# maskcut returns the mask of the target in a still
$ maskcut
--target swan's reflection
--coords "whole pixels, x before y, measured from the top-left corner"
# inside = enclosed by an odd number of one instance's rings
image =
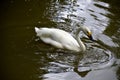
[[[99,70],[90,71],[85,77],[83,77],[79,76],[79,74],[75,72],[71,72],[59,73],[49,73],[44,75],[44,80],[118,80],[116,76],[116,74],[115,74],[118,69],[118,67],[116,66],[108,68],[105,69]]]
[[[84,64],[80,64],[81,60],[82,60],[80,56],[78,55],[74,56],[71,52],[70,55],[63,54],[56,56],[54,56],[54,61],[56,60],[56,62],[50,62],[49,64],[50,65],[46,67],[46,71],[47,70],[50,72],[46,74],[42,77],[46,80],[56,80],[56,79],[60,80],[58,79],[63,80],[97,80],[95,79],[99,80],[103,79],[104,80],[117,80],[116,75],[117,74],[115,74],[119,66],[115,66],[116,64],[116,60],[110,52],[108,55],[106,55],[108,58],[108,60],[104,62],[100,63],[96,62],[96,64],[93,63],[92,65],[92,61],[90,64],[87,64],[87,67],[85,63]],[[61,58],[57,57],[59,56],[63,58]],[[70,60],[71,56],[72,58],[70,62]],[[83,55],[83,57],[85,56],[87,55]],[[81,65],[83,66],[78,66]],[[52,56],[51,58],[53,58]],[[102,75],[102,79],[101,77]]]
[[[49,65],[44,66],[44,69],[43,67],[39,69],[42,69],[48,72],[48,74],[50,73],[54,74],[55,73],[59,74],[60,73],[72,72],[76,72],[80,77],[86,77],[87,75],[87,74],[91,73],[91,71],[93,72],[99,70],[103,70],[111,67],[114,66],[116,61],[112,53],[108,51],[106,51],[103,49],[94,48],[92,49],[87,50],[86,52],[87,53],[84,53],[82,54],[69,51],[62,50],[58,49],[60,50],[57,49],[54,53],[53,51],[45,53],[47,57],[47,59],[52,60],[47,64]],[[88,53],[87,51],[89,51]]]

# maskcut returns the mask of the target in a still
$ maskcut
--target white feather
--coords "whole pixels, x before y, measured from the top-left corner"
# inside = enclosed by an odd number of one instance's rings
[[[35,31],[38,37],[40,37],[40,39],[44,42],[48,44],[50,44],[58,48],[61,48],[71,50],[78,52],[81,51],[85,51],[85,49],[86,49],[84,44],[83,43],[80,39],[79,37],[78,39],[79,35],[80,29],[78,30],[77,35],[77,40],[73,37],[72,36],[72,35],[65,31],[59,29],[53,28],[39,28],[35,27]]]

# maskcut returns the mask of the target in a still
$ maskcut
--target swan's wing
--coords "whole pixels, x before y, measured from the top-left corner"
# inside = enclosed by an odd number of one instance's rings
[[[37,36],[38,36],[42,39],[41,40],[45,41],[44,42],[52,45],[59,48],[65,48],[71,50],[79,50],[79,44],[78,43],[69,33],[59,29],[49,28],[40,28],[38,31],[36,28],[37,32],[36,30]]]
[[[59,48],[63,48],[62,44],[58,41],[59,39],[58,40],[59,37],[55,34],[57,34],[59,33],[55,31],[57,30],[58,31],[57,29],[47,28],[39,28],[35,27],[35,32],[36,32],[38,37],[40,37],[40,39],[44,42],[48,44],[50,44],[54,46]]]
[[[51,33],[51,39],[57,41],[55,42],[59,42],[63,47],[64,48],[71,50],[75,50],[78,51],[80,47],[79,46],[78,42],[74,39],[72,35],[67,32],[63,31],[64,30],[54,29]]]

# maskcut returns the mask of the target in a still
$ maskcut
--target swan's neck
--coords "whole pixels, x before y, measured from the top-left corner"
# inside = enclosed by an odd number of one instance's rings
[[[83,42],[81,41],[79,33],[80,33],[81,29],[80,27],[78,30],[77,28],[76,35],[76,40],[77,40],[80,47],[80,51],[85,51],[86,49],[86,48]]]

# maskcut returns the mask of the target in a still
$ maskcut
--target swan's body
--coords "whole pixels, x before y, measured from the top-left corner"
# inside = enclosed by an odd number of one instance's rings
[[[50,44],[58,48],[61,48],[70,50],[78,52],[81,51],[85,51],[86,49],[86,48],[82,41],[80,40],[79,35],[80,30],[82,30],[82,28],[77,30],[76,35],[76,39],[72,37],[72,35],[65,31],[59,29],[51,28],[39,28],[35,27],[35,32],[36,32],[38,37],[40,37],[40,39],[44,42],[48,44]],[[87,29],[89,33],[91,31],[87,28],[86,31]]]

